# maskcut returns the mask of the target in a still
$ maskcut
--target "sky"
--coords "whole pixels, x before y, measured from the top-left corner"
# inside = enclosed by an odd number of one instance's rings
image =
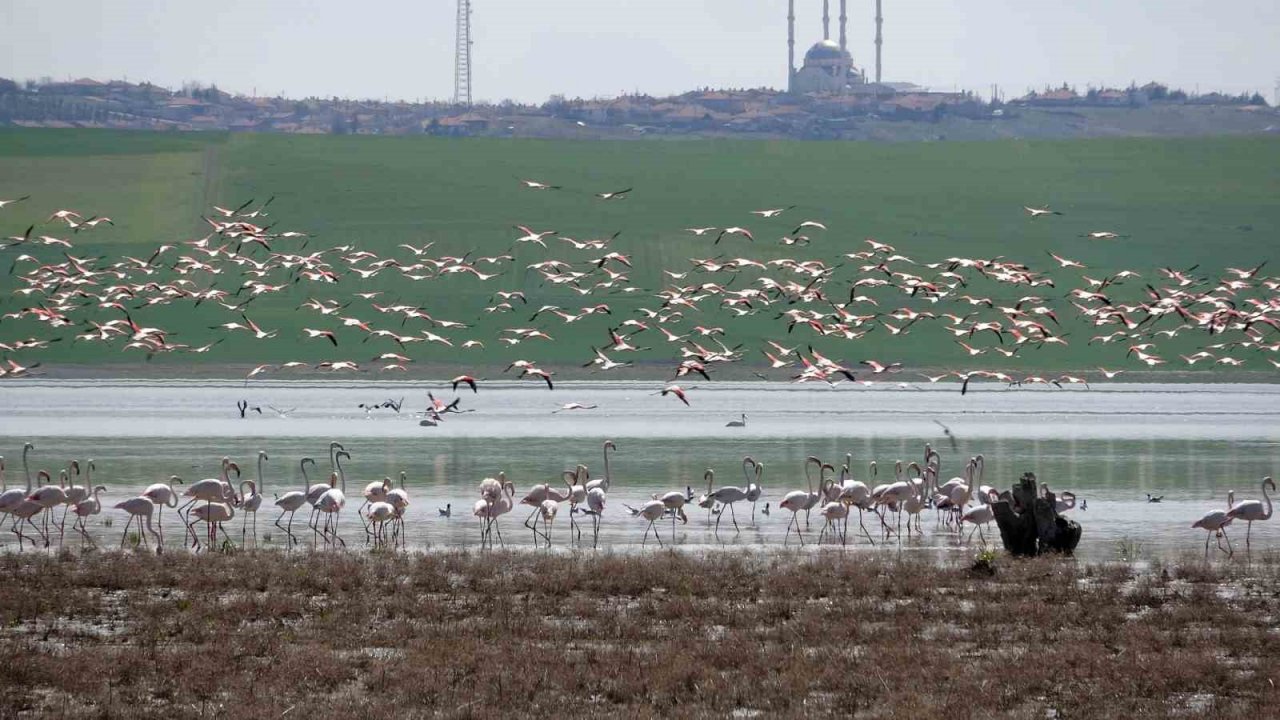
[[[243,94],[422,100],[452,97],[456,0],[214,0],[5,0],[0,3],[0,26],[8,30],[0,46],[0,77],[150,81],[173,89],[193,81]],[[1280,4],[1271,0],[884,0],[884,80],[916,83],[937,90],[969,89],[987,97],[993,84],[1008,98],[1048,85],[1122,86],[1156,80],[1192,91],[1262,92],[1270,101],[1280,74]],[[786,87],[786,0],[627,0],[611,3],[564,0],[473,0],[473,91],[475,100],[542,102],[552,95],[606,97],[638,92],[664,96],[702,87]],[[874,67],[874,0],[849,0],[850,50],[858,67]],[[821,37],[822,0],[797,0],[797,57]],[[831,0],[833,40],[837,34],[838,0]]]

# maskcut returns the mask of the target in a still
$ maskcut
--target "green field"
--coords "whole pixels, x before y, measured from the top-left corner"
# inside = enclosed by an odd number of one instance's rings
[[[565,378],[590,357],[589,345],[607,344],[607,328],[661,303],[652,294],[670,283],[661,270],[688,271],[690,258],[820,259],[833,264],[873,236],[923,264],[951,257],[1004,257],[1051,273],[1058,286],[1035,290],[1060,312],[1068,347],[1025,348],[1013,361],[989,355],[971,360],[936,321],[921,321],[896,338],[881,328],[856,341],[819,338],[804,328],[787,335],[783,301],[745,317],[734,317],[710,298],[671,329],[722,325],[729,345],[744,344],[751,367],[740,364],[722,375],[741,377],[761,368],[763,339],[815,348],[852,363],[868,358],[903,362],[911,368],[1006,368],[1023,371],[1145,367],[1125,357],[1124,345],[1088,346],[1089,336],[1117,329],[1089,327],[1066,301],[1068,289],[1084,286],[1078,270],[1058,271],[1047,250],[1087,264],[1084,274],[1098,279],[1129,268],[1144,276],[1112,291],[1114,302],[1144,300],[1143,282],[1163,283],[1154,268],[1200,266],[1195,273],[1216,282],[1225,266],[1252,267],[1280,250],[1280,138],[1223,138],[896,144],[706,141],[582,142],[220,134],[150,134],[102,131],[0,130],[0,200],[31,194],[27,202],[0,209],[0,235],[19,235],[33,222],[37,232],[72,239],[76,257],[103,256],[99,268],[127,254],[146,258],[157,245],[204,237],[208,208],[275,196],[267,223],[312,234],[306,252],[344,244],[410,262],[400,243],[436,242],[430,255],[499,255],[511,248],[516,223],[580,238],[620,234],[610,248],[631,256],[630,282],[645,292],[586,296],[547,285],[526,265],[555,257],[584,265],[601,254],[553,240],[550,250],[520,244],[500,277],[484,283],[466,274],[412,283],[391,269],[368,281],[349,274],[336,286],[303,282],[256,299],[246,311],[262,327],[281,331],[274,341],[237,335],[206,354],[166,353],[151,359],[115,344],[71,342],[72,328],[53,330],[31,318],[0,320],[0,339],[65,337],[48,348],[14,355],[54,371],[60,365],[129,364],[132,368],[350,359],[367,362],[375,353],[400,350],[394,343],[338,327],[340,347],[301,337],[301,327],[337,328],[335,319],[296,309],[307,297],[352,299],[352,293],[377,290],[440,317],[474,325],[444,333],[455,341],[482,339],[486,349],[456,350],[421,343],[408,348],[418,367],[460,369],[501,367],[517,357],[544,363]],[[494,290],[524,290],[532,308],[548,303],[571,309],[606,301],[614,311],[569,325],[547,315],[536,322],[556,339],[506,347],[495,341],[501,328],[533,326],[524,307],[513,314],[482,313]],[[197,346],[219,337],[209,326],[239,318],[216,305],[183,302],[131,311],[140,324],[173,330],[171,341]],[[948,299],[932,306],[891,287],[867,290],[881,305],[849,308],[860,314],[906,307],[963,314],[971,308]],[[674,364],[675,348],[651,330],[636,339],[654,350],[617,357],[642,363],[641,375],[661,376]],[[77,234],[43,220],[58,207],[111,217],[116,224]],[[970,286],[956,290],[1012,304],[1031,289],[998,284],[969,271]],[[1185,332],[1158,345],[1171,370],[1187,369],[1176,355],[1218,340]],[[809,247],[784,247],[777,241],[803,219],[821,219],[831,230],[813,232]],[[683,227],[748,226],[757,240],[694,238]],[[378,314],[359,298],[343,313],[400,332],[399,317]],[[229,264],[221,275],[189,275],[198,286],[236,290],[245,279]],[[844,303],[860,262],[839,269],[826,286],[831,300]],[[63,260],[60,248],[25,246],[0,250],[5,269],[21,251],[47,262]],[[1238,351],[1246,365],[1223,376],[1272,370],[1259,352]],[[525,191],[516,180],[527,177],[565,186],[559,191]],[[35,302],[5,291],[0,310],[9,314]],[[1021,207],[1045,203],[1063,216],[1030,219]],[[77,321],[118,317],[120,313],[86,308],[71,315]],[[600,202],[592,192],[635,188],[624,201]],[[1129,238],[1103,242],[1080,237],[1094,230],[1115,230]],[[775,220],[754,217],[750,210],[798,205]],[[729,288],[747,288],[762,273],[746,269]],[[682,284],[728,281],[722,274],[689,276]],[[280,239],[273,248],[293,252],[301,241]],[[264,280],[280,284],[292,278],[282,268]],[[935,271],[900,264],[894,268],[927,275]],[[773,268],[766,275],[782,280],[796,277]],[[166,282],[175,276],[163,270],[150,279]],[[20,287],[14,274],[4,282],[11,291]],[[265,249],[244,250],[262,261]],[[412,320],[404,332],[426,328]]]

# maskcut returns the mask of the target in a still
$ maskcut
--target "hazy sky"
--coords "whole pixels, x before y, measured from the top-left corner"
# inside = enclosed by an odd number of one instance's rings
[[[216,84],[232,92],[364,98],[447,99],[453,90],[455,0],[211,0],[3,0],[0,4],[0,76],[22,79],[43,77],[148,80],[174,88],[189,80]],[[994,82],[1010,97],[1046,84],[1119,85],[1156,79],[1192,90],[1262,91],[1270,100],[1280,68],[1280,3],[1269,0],[885,0],[885,80],[913,82],[936,89],[969,88],[985,94]],[[565,0],[473,0],[474,84],[476,99],[542,101],[553,93],[586,97],[636,92],[666,94],[701,87],[784,87],[786,80],[786,0],[624,0],[612,3]],[[850,0],[850,48],[858,66],[873,66],[874,0]],[[821,37],[821,0],[797,0],[797,56]],[[832,0],[832,33],[835,37],[838,0]]]

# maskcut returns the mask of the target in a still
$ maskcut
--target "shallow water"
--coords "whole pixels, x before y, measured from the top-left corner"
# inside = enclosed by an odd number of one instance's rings
[[[703,470],[716,470],[716,485],[742,485],[741,458],[749,454],[766,465],[763,496],[752,524],[750,504],[734,508],[741,532],[735,532],[726,514],[717,537],[705,511],[690,509],[688,524],[676,527],[676,541],[684,546],[781,546],[790,514],[775,508],[784,493],[805,488],[802,461],[811,454],[837,465],[852,452],[855,477],[867,481],[867,462],[878,461],[881,482],[891,481],[894,460],[920,460],[925,441],[943,452],[943,480],[959,473],[964,458],[981,452],[987,460],[985,483],[1005,488],[1027,469],[1056,490],[1073,490],[1089,507],[1071,512],[1085,526],[1080,554],[1090,559],[1113,558],[1122,545],[1145,556],[1202,551],[1205,534],[1189,525],[1207,510],[1225,506],[1226,491],[1235,488],[1238,498],[1260,498],[1259,479],[1280,469],[1280,387],[1265,385],[1106,385],[1087,390],[1008,390],[988,384],[961,396],[954,384],[825,388],[729,383],[707,384],[690,391],[691,408],[652,393],[651,383],[564,383],[553,393],[536,386],[488,383],[476,394],[461,392],[463,415],[450,416],[441,427],[421,427],[411,411],[425,406],[426,385],[331,382],[258,384],[195,382],[34,380],[0,385],[0,453],[8,457],[9,484],[22,479],[21,442],[32,440],[31,468],[62,468],[73,458],[97,462],[93,482],[107,485],[103,514],[90,521],[91,534],[101,543],[119,543],[126,516],[109,506],[174,473],[190,481],[215,475],[219,458],[229,454],[252,479],[257,449],[271,454],[265,469],[266,501],[258,519],[259,542],[283,546],[284,533],[273,527],[272,495],[301,487],[298,459],[309,454],[327,471],[327,442],[338,439],[351,453],[342,534],[353,547],[363,546],[363,532],[354,512],[364,483],[406,471],[412,503],[405,522],[410,547],[475,546],[479,529],[470,515],[478,480],[504,470],[517,486],[517,501],[534,482],[556,482],[560,471],[582,461],[601,477],[601,440],[614,439],[613,478],[600,546],[627,550],[639,544],[648,523],[629,516],[622,505],[639,505],[654,492],[704,488]],[[932,512],[925,511],[925,537],[889,541],[890,548],[956,548],[955,535],[936,529]],[[531,545],[531,533],[520,525],[528,512],[518,507],[500,523],[507,545]],[[1275,522],[1258,523],[1253,532],[1254,547],[1274,547],[1280,539]],[[403,413],[381,410],[368,415],[356,405],[406,397]],[[566,505],[551,532],[556,545],[566,544],[570,516]],[[165,510],[166,544],[178,548],[183,527]],[[595,410],[551,413],[565,401],[599,405]],[[241,420],[234,404],[242,398],[264,411]],[[804,540],[813,543],[822,523],[815,512]],[[747,428],[723,427],[744,410],[749,415]],[[1243,526],[1230,528],[1233,542],[1243,548]],[[225,526],[238,543],[241,518]],[[455,516],[443,519],[436,510],[452,503]],[[659,525],[663,542],[671,542],[671,525]],[[5,531],[0,543],[15,549],[13,534]],[[1145,493],[1165,496],[1160,504],[1147,504]],[[267,405],[295,411],[280,418]],[[866,522],[881,547],[873,515]],[[449,401],[455,396],[445,388],[436,395]],[[951,429],[954,446],[938,422]]]

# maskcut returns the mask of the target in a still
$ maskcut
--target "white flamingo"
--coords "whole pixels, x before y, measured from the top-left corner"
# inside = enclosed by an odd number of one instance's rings
[[[807,510],[817,503],[820,496],[820,492],[814,492],[813,481],[808,466],[815,463],[820,467],[820,475],[823,464],[817,457],[806,457],[805,474],[808,490],[788,492],[778,506],[792,512],[793,516],[787,527],[784,544],[789,543],[789,536],[792,526],[794,526],[801,545],[805,543],[798,523],[798,512]]]
[[[86,521],[90,517],[101,513],[100,493],[106,491],[106,486],[99,485],[94,487],[90,497],[77,503],[71,511],[77,516],[73,524],[73,530],[80,532],[83,538],[96,545],[92,538],[87,532]]]
[[[476,502],[472,513],[482,521],[482,546],[492,548],[492,534],[495,530],[501,546],[505,547],[497,522],[501,515],[508,513],[514,508],[515,485],[507,479],[504,472],[499,472],[498,478],[486,478],[481,481],[480,487],[482,498]]]
[[[151,500],[158,510],[155,524],[159,531],[159,536],[163,545],[163,511],[165,507],[174,508],[178,507],[178,496],[173,487],[174,484],[183,484],[183,479],[176,475],[171,475],[168,483],[153,483],[146,488],[141,495]]]
[[[1252,524],[1256,521],[1265,521],[1272,518],[1272,502],[1267,492],[1268,486],[1272,491],[1276,491],[1275,481],[1270,477],[1265,477],[1261,482],[1261,490],[1265,503],[1265,510],[1262,501],[1254,500],[1246,500],[1236,504],[1229,503],[1230,507],[1227,515],[1233,520],[1239,519],[1247,522],[1246,543],[1246,548],[1250,550],[1250,537]]]
[[[224,542],[224,547],[234,548],[221,523],[232,520],[235,515],[235,505],[231,503],[210,502],[203,506],[197,506],[192,512],[196,519],[191,522],[205,522],[208,527],[208,541],[210,549],[217,544],[217,532],[222,531]]]
[[[967,509],[961,515],[960,520],[961,526],[965,523],[973,524],[975,528],[970,533],[968,540],[971,540],[975,530],[978,534],[984,548],[986,544],[985,537],[982,530],[983,526],[991,523],[995,519],[989,496],[985,494],[978,494],[979,504]]]
[[[1229,556],[1234,555],[1225,529],[1234,520],[1229,514],[1229,509],[1234,505],[1234,491],[1229,491],[1228,496],[1228,510],[1212,510],[1206,513],[1190,527],[1195,528],[1201,528],[1206,530],[1205,553],[1206,561],[1208,557],[1208,544],[1211,537],[1218,537],[1217,547]],[[1227,549],[1223,550],[1221,544],[1224,538],[1227,543]]]
[[[183,496],[190,499],[176,510],[182,517],[193,546],[198,545],[198,540],[193,527],[194,521],[190,521],[191,509],[198,501],[205,501],[207,505],[215,502],[224,503],[230,503],[235,501],[235,494],[229,478],[229,472],[234,469],[238,479],[241,473],[238,465],[227,457],[223,457],[220,464],[220,478],[206,478],[188,486]]]
[[[747,485],[746,496],[747,501],[752,502],[752,524],[755,525],[756,510],[757,504],[762,495],[762,489],[761,484],[764,467],[763,463],[757,462],[749,456],[743,460],[745,464],[749,459],[754,469],[754,480],[749,480]]]
[[[718,529],[724,508],[727,506],[730,511],[733,524],[736,532],[740,532],[734,513],[733,504],[747,499],[747,493],[743,488],[734,486],[726,486],[715,490],[711,490],[715,472],[709,468],[704,475],[708,483],[707,507],[716,503],[721,504],[721,511],[717,516],[715,528],[715,532],[718,536]],[[746,473],[747,463],[744,459],[744,474]]]
[[[265,490],[265,482],[262,469],[264,461],[270,460],[266,451],[260,450],[258,454],[257,469],[257,481],[245,481],[240,484],[241,495],[242,529],[242,548],[245,544],[248,514],[253,514],[253,533],[255,548],[257,543],[256,532],[256,515],[262,503],[263,498],[262,494]],[[249,488],[249,493],[244,493],[246,484]]]
[[[334,539],[345,549],[345,541],[340,537],[338,523],[340,519],[340,514],[345,505],[345,476],[341,471],[340,461],[338,464],[339,472],[330,474],[330,489],[323,494],[316,503],[315,508],[317,513],[324,516],[324,528],[320,531],[324,536],[326,544],[332,544]],[[312,529],[316,531],[318,523],[313,523]],[[329,535],[332,528],[332,537]]]
[[[122,533],[121,547],[124,547],[130,525],[137,521],[139,537],[144,548],[147,548],[146,533],[150,531],[156,540],[158,554],[162,549],[159,534],[154,530],[151,519],[156,505],[147,497],[138,496],[118,503],[114,507],[128,513],[129,518]],[[142,524],[145,519],[145,528]]]
[[[373,528],[372,534],[375,547],[385,547],[386,540],[385,527],[386,522],[394,518],[396,511],[391,503],[384,501],[367,502],[366,518],[369,526]]]
[[[645,534],[642,540],[642,546],[646,543],[649,532],[651,531],[661,547],[662,543],[655,525],[656,521],[664,516],[667,511],[667,506],[660,500],[651,500],[642,505],[637,513],[639,517],[649,521]],[[679,518],[685,522],[688,522],[681,509],[677,513]]]
[[[411,501],[405,485],[407,478],[407,472],[401,471],[399,475],[399,486],[387,491],[386,502],[391,505],[394,511],[394,515],[391,521],[393,528],[393,544],[398,540],[402,545],[405,539],[403,529],[404,515]]]
[[[50,484],[39,487],[30,494],[27,499],[37,504],[46,515],[45,520],[45,529],[46,547],[48,543],[48,521],[54,508],[67,502],[64,488],[67,474],[63,469],[60,473],[60,486],[55,486]],[[49,477],[48,473],[44,473],[44,477]]]
[[[303,489],[299,491],[291,491],[277,497],[274,504],[282,510],[274,524],[285,532],[288,539],[287,543],[290,548],[298,542],[296,537],[291,531],[291,525],[297,510],[307,503],[307,497],[310,486],[306,470],[307,463],[315,464],[315,460],[309,457],[300,459],[300,467],[303,478]],[[280,522],[286,513],[290,515],[287,526],[281,526]]]
[[[47,535],[30,520],[43,510],[43,506],[28,498],[32,487],[31,477],[25,461],[25,448],[24,450],[24,470],[26,470],[26,490],[16,503],[9,508],[8,512],[14,519],[12,530],[19,539],[19,547],[21,551],[24,539],[31,541],[33,548],[37,547],[35,540],[23,534],[21,530],[21,524],[26,523],[44,542],[46,548],[49,544]],[[48,471],[40,470],[37,474],[37,478],[47,482],[50,478]]]
[[[591,480],[585,484],[585,488],[589,491],[594,488],[599,487],[608,493],[611,483],[611,476],[610,469],[609,454],[611,450],[616,452],[617,448],[615,444],[612,440],[606,440],[603,445],[604,469],[604,477]]]
[[[605,511],[607,499],[605,490],[601,486],[587,490],[586,499],[587,508],[592,517],[593,525],[593,548],[598,546],[598,539],[603,512]]]

